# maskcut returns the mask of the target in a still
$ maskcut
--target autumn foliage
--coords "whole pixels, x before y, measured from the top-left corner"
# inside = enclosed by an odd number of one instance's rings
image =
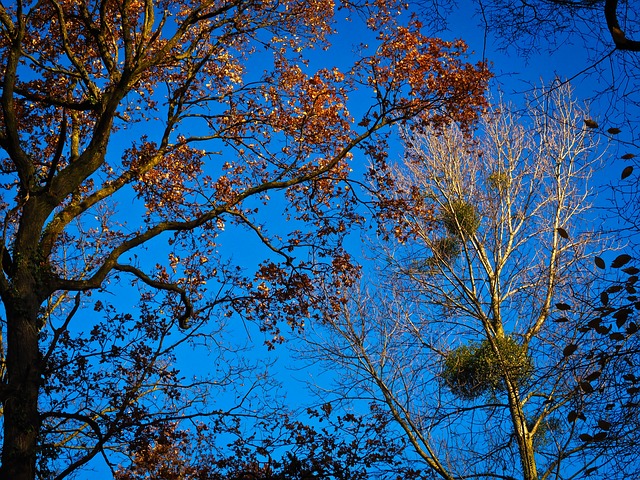
[[[219,383],[234,385],[243,371],[229,368],[219,379],[208,373],[190,383],[173,365],[180,345],[212,346],[224,341],[223,327],[233,319],[256,320],[271,348],[281,340],[283,321],[296,328],[313,312],[316,277],[337,272],[346,283],[354,271],[340,243],[350,224],[358,221],[355,198],[346,180],[367,154],[378,161],[384,158],[384,139],[376,134],[385,127],[402,122],[437,126],[451,121],[472,122],[485,104],[483,94],[489,75],[484,65],[464,63],[464,45],[424,37],[417,21],[399,22],[402,5],[393,1],[350,2],[316,1],[53,0],[21,1],[0,6],[0,125],[2,212],[0,295],[5,311],[2,321],[2,479],[64,478],[98,456],[114,469],[110,454],[123,454],[145,425],[158,425],[159,431],[171,432],[172,419],[215,414],[206,401]],[[353,47],[357,53],[346,66],[330,62],[331,44],[347,19],[357,24],[364,18],[372,43]],[[252,269],[223,247],[246,240],[258,253]]]

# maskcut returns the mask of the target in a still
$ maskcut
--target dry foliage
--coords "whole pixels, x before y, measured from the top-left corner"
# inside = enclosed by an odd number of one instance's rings
[[[397,23],[403,5],[393,1],[335,2],[331,1],[178,0],[21,0],[0,6],[0,150],[2,224],[0,295],[4,308],[1,343],[3,442],[1,477],[16,480],[68,477],[99,456],[114,470],[143,433],[172,431],[163,422],[241,412],[250,402],[241,400],[228,411],[209,402],[221,385],[251,385],[252,365],[227,364],[223,353],[234,354],[225,341],[239,334],[226,329],[233,317],[255,322],[271,349],[283,340],[282,327],[297,329],[315,312],[315,279],[334,274],[347,284],[356,272],[340,243],[349,226],[360,222],[348,182],[353,158],[362,146],[373,157],[382,158],[384,146],[377,132],[400,122],[439,126],[451,120],[471,123],[485,104],[483,95],[489,75],[485,66],[465,63],[464,44],[424,37],[417,22]],[[327,61],[339,14],[356,22],[363,17],[374,43],[370,48],[362,47],[351,65],[342,68]],[[175,368],[175,359],[187,345],[211,348],[221,371],[187,376]],[[247,269],[233,249],[257,251],[254,264]],[[371,102],[351,112],[350,98],[357,93]],[[237,398],[250,399],[253,388],[243,388]]]

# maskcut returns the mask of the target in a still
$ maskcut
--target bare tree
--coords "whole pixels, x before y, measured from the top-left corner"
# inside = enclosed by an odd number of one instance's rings
[[[592,192],[588,183],[600,159],[597,140],[583,123],[587,113],[572,99],[568,86],[554,90],[543,103],[529,105],[527,117],[514,115],[505,104],[486,114],[475,136],[454,127],[438,131],[405,131],[407,156],[394,173],[395,183],[378,184],[384,198],[380,201],[388,229],[400,241],[384,243],[378,262],[381,271],[375,288],[355,288],[349,303],[317,330],[316,348],[325,360],[341,367],[339,393],[346,398],[373,399],[387,408],[421,460],[438,476],[447,479],[476,478],[580,478],[601,468],[613,478],[625,478],[636,469],[628,442],[637,440],[635,430],[629,428],[630,393],[619,397],[619,358],[598,354],[616,350],[609,340],[612,332],[626,337],[622,326],[604,336],[584,327],[594,316],[594,306],[576,299],[592,297],[593,258],[603,245],[589,212]]]

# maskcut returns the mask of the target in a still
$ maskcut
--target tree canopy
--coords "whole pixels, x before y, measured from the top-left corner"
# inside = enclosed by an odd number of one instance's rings
[[[640,30],[632,3],[623,1],[475,0],[469,2],[288,0],[16,0],[0,3],[0,201],[2,228],[0,247],[0,440],[2,447],[0,478],[20,480],[75,478],[98,465],[117,479],[309,479],[352,480],[368,478],[574,478],[593,474],[624,479],[637,475],[638,340],[637,257],[626,245],[637,245],[638,171],[634,119]],[[528,104],[491,103],[490,36],[510,55],[515,69],[540,53],[553,83],[534,91],[527,78]],[[271,354],[298,349],[312,361],[317,402],[294,403]],[[482,61],[461,41],[430,37],[460,9],[485,31]],[[566,77],[596,80],[585,95],[606,100],[591,108],[575,99]],[[571,71],[553,64],[552,52],[568,45],[588,60]],[[337,382],[332,396],[320,373]],[[360,254],[362,232],[370,250]]]

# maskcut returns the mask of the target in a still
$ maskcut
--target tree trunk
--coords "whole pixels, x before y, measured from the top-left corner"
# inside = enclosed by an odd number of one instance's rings
[[[523,467],[524,479],[529,480],[537,480],[538,478],[536,460],[535,462],[533,445],[531,436],[527,434],[527,437],[522,439],[523,440],[524,448],[521,448],[520,454]]]
[[[507,390],[509,401],[509,407],[516,436],[523,473],[523,480],[538,480],[537,467],[535,460],[532,435],[527,425],[522,403],[520,399],[517,389],[511,382],[507,382]]]
[[[33,480],[35,476],[37,442],[40,426],[38,407],[38,399],[42,370],[42,365],[38,342],[38,311],[40,303],[35,293],[16,288],[10,299],[4,299],[7,322],[7,347],[6,366],[7,376],[3,398],[4,410],[4,433],[0,479],[7,480]]]

